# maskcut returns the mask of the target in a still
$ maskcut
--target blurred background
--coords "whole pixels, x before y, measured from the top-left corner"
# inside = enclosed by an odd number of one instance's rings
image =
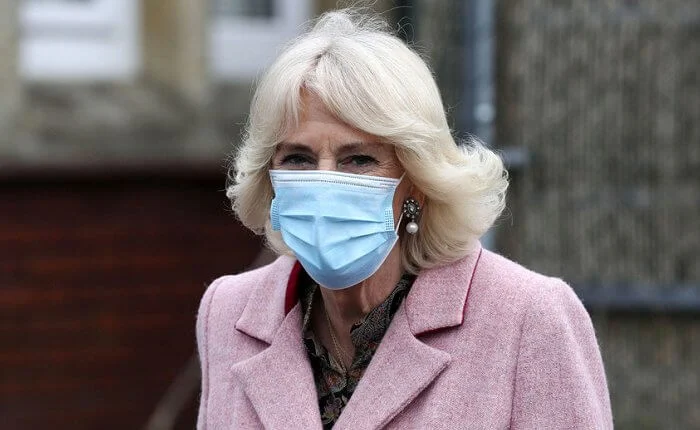
[[[336,0],[0,0],[0,429],[189,429],[195,423],[199,387],[194,334],[195,313],[205,288],[216,276],[239,272],[269,259],[256,239],[233,219],[224,191],[226,156],[236,147],[256,77],[306,21],[336,5]],[[456,135],[476,134],[503,155],[512,177],[508,210],[484,241],[487,246],[536,270],[568,280],[582,299],[594,320],[606,367],[617,429],[700,429],[700,3],[696,0],[379,0],[372,2],[427,59],[435,71]]]

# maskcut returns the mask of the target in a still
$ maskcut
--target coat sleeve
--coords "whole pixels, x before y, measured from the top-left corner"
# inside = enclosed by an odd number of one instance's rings
[[[532,296],[522,323],[515,377],[511,429],[613,429],[611,408],[604,369],[600,352],[590,318],[580,301],[570,287],[558,279],[548,279],[544,286]]]
[[[213,282],[207,289],[200,303],[196,324],[196,331],[197,345],[201,369],[201,393],[197,424],[197,430],[203,430],[207,428],[207,410],[209,394],[209,358],[208,354],[209,338],[209,325],[211,304],[217,288],[223,279],[223,277]]]

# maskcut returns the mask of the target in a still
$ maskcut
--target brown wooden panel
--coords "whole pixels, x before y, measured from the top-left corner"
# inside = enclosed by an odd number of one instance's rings
[[[217,276],[239,272],[250,264],[260,249],[260,241],[239,224],[231,214],[222,189],[222,177],[212,170],[212,176],[112,177],[95,175],[62,180],[60,175],[40,178],[25,175],[16,181],[4,177],[0,182],[0,373],[0,427],[4,429],[32,429],[36,428],[107,429],[142,428],[163,392],[195,351],[194,326],[198,303],[207,285]],[[193,400],[180,424],[184,429],[193,427],[197,399]]]

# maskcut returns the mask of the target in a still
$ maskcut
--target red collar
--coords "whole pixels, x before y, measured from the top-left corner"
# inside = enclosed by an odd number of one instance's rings
[[[296,304],[298,300],[299,286],[299,279],[303,269],[300,263],[296,261],[291,271],[290,275],[288,279],[285,297],[285,315],[287,315]]]

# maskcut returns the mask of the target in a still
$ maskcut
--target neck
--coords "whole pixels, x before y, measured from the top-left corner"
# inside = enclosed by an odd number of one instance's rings
[[[371,277],[356,285],[342,290],[333,290],[325,288],[321,288],[323,303],[339,338],[345,338],[350,339],[350,329],[353,324],[361,320],[373,309],[385,300],[396,286],[403,273],[400,255],[400,249],[398,245],[393,248],[380,268]]]

